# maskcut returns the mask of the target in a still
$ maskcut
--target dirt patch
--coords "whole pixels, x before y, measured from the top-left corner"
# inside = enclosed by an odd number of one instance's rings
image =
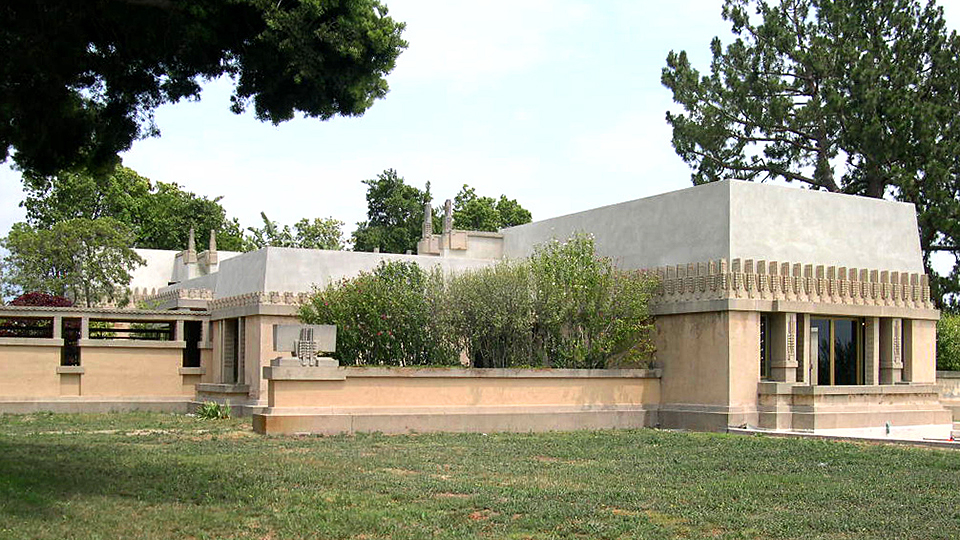
[[[479,510],[472,512],[468,515],[468,518],[474,521],[484,521],[489,519],[494,516],[499,515],[497,513],[485,508],[486,509]]]

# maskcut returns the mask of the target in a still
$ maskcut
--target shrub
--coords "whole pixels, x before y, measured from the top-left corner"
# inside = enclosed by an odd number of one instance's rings
[[[49,338],[53,337],[52,319],[12,318],[7,319],[0,319],[0,337],[20,337]],[[39,292],[31,292],[20,295],[9,303],[10,306],[71,307],[74,303],[65,297]]]
[[[32,306],[55,307],[72,307],[74,302],[69,299],[61,296],[38,292],[31,292],[20,295],[9,303],[12,306]]]
[[[534,329],[535,321],[531,277],[529,264],[504,262],[495,266],[468,272],[452,278],[447,291],[446,317],[459,345],[466,350],[473,367],[512,367],[543,363],[534,344]]]
[[[555,367],[584,368],[602,368],[611,363],[622,365],[638,365],[646,362],[652,351],[648,334],[651,328],[647,303],[656,285],[655,278],[638,272],[625,272],[617,269],[609,258],[597,256],[593,236],[578,233],[565,242],[552,241],[538,247],[530,260],[534,291],[534,305],[536,321],[536,341],[542,344],[542,353]]]
[[[335,324],[338,328],[337,358],[344,364],[367,365],[457,365],[459,351],[465,351],[473,367],[516,367],[533,365],[573,368],[594,368],[647,365],[652,351],[647,301],[657,282],[650,275],[616,270],[610,259],[596,256],[593,237],[578,235],[563,243],[553,242],[539,247],[529,260],[502,263],[451,277],[446,284],[439,270],[427,273],[414,263],[384,262],[373,271],[332,284],[315,292],[310,302],[300,308],[301,321],[314,324]]]
[[[197,416],[203,419],[226,419],[231,417],[231,409],[229,404],[224,404],[208,401],[199,406],[196,412]]]
[[[312,324],[333,324],[337,326],[337,350],[334,355],[343,364],[366,365],[448,365],[457,363],[457,353],[449,336],[441,327],[439,304],[443,289],[443,278],[439,270],[427,273],[414,262],[383,262],[372,272],[362,272],[354,278],[341,280],[315,292],[310,302],[302,306],[299,314],[302,321]]]
[[[937,369],[945,371],[960,371],[960,314],[943,313],[940,320],[937,325]]]
[[[531,258],[522,262],[504,262],[493,267],[469,272],[451,279],[447,297],[453,329],[475,367],[512,367],[533,365],[572,368],[595,368],[645,365],[651,354],[650,325],[647,303],[656,283],[652,277],[635,272],[621,272],[614,267],[610,259],[596,256],[593,238],[586,235],[576,235],[566,242],[552,242],[539,246]]]

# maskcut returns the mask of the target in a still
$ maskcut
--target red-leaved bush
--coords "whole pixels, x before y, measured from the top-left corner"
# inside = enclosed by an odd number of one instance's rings
[[[61,296],[38,292],[30,292],[19,296],[9,303],[12,306],[31,306],[54,307],[73,307],[73,302],[69,299]]]

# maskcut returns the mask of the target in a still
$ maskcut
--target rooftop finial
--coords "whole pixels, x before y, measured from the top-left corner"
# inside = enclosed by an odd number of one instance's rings
[[[209,242],[209,246],[208,250],[212,253],[217,251],[216,237],[216,233],[215,229],[211,229],[210,234]]]
[[[189,230],[188,246],[187,250],[191,252],[196,252],[195,231],[192,226]]]
[[[432,219],[432,206],[429,201],[424,204],[424,209],[422,227],[422,239],[426,240],[431,238],[433,232]]]
[[[444,209],[443,234],[450,234],[453,228],[452,203],[450,199],[445,200]]]

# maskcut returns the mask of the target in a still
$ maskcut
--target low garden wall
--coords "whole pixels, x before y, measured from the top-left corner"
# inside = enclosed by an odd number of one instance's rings
[[[535,431],[630,428],[656,425],[660,391],[660,371],[644,369],[517,369],[298,367],[271,366],[264,368],[264,377],[268,382],[268,408],[253,417],[254,429],[260,433],[316,433],[325,434],[367,432],[395,433],[441,431],[467,432],[508,431]]]
[[[937,386],[941,403],[947,408],[952,410],[954,422],[960,422],[960,371],[937,371]]]
[[[27,308],[3,307],[0,311],[3,332],[0,341],[0,413],[21,413],[39,411],[70,412],[96,412],[116,410],[143,409],[187,412],[194,398],[196,385],[202,382],[210,362],[211,347],[203,341],[205,331],[184,331],[185,324],[204,324],[205,316],[194,313],[160,312],[141,310],[31,307]],[[24,337],[16,334],[34,334],[42,337]]]

